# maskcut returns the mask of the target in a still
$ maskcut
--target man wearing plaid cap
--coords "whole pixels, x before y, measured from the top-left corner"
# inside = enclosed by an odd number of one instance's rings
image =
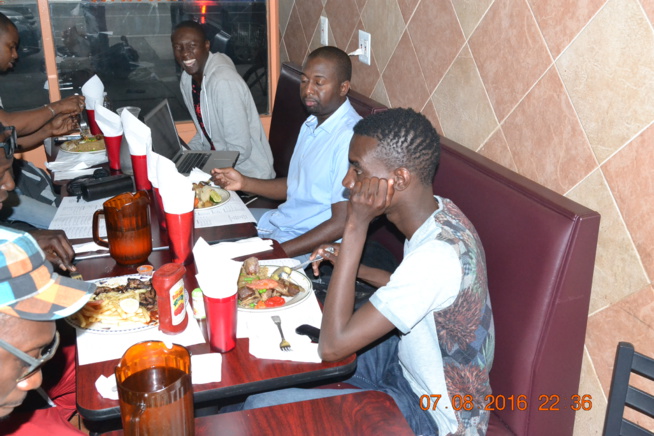
[[[0,420],[7,416],[24,401],[28,391],[39,388],[42,381],[41,366],[54,355],[59,343],[59,336],[54,320],[74,314],[87,302],[95,289],[95,285],[60,276],[55,272],[36,242],[29,234],[0,227]],[[2,423],[3,434],[35,434],[46,431],[51,434],[78,434],[61,417],[55,410],[47,409],[34,411],[27,422],[16,423],[12,421]]]

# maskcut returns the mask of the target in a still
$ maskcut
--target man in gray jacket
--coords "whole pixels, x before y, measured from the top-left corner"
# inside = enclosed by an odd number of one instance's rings
[[[272,153],[251,94],[248,86],[239,74],[230,58],[222,53],[211,53],[209,41],[200,24],[193,21],[183,21],[176,26],[171,37],[173,52],[176,60],[183,70],[180,86],[185,103],[195,124],[198,133],[189,143],[190,148],[196,150],[234,150],[240,153],[235,168],[244,175],[264,179],[274,178]]]

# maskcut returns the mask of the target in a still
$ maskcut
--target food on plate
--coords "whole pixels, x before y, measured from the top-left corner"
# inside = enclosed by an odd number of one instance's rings
[[[158,320],[158,310],[155,292],[149,280],[143,280],[136,278],[128,278],[126,284],[115,286],[98,286],[94,294],[84,307],[78,312],[71,316],[72,321],[82,328],[88,328],[95,323],[121,327],[137,325],[145,325],[156,324]]]
[[[199,183],[193,183],[193,189],[195,193],[195,209],[200,209],[209,207],[214,206],[221,203],[223,200],[221,196],[218,191],[207,182],[201,182]]]
[[[79,139],[67,141],[62,144],[61,147],[64,151],[81,153],[86,152],[105,150],[105,146],[104,137],[101,135],[96,135],[94,136],[86,137]]]
[[[272,275],[268,267],[259,265],[258,259],[254,257],[250,257],[244,261],[238,280],[238,307],[247,308],[262,309],[283,306],[286,302],[285,297],[290,298],[305,290],[303,288],[283,277],[281,272],[286,272],[288,277],[291,271],[290,268],[286,267],[275,268]]]

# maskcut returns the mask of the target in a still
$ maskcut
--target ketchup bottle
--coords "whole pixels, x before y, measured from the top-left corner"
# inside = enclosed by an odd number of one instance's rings
[[[157,269],[154,273],[152,279],[152,284],[157,295],[159,316],[159,330],[166,334],[178,334],[185,330],[188,323],[185,292],[183,279],[186,271],[185,266],[175,263],[168,263]]]

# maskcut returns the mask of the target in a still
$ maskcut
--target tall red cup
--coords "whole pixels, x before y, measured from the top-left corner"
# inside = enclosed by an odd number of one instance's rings
[[[137,190],[150,190],[152,186],[148,178],[147,163],[147,155],[131,155],[131,159],[135,184]]]
[[[95,117],[95,111],[90,109],[86,109],[87,119],[88,121],[88,125],[92,134],[95,135],[102,134],[102,133],[96,122]]]
[[[193,261],[193,256],[192,249],[194,241],[194,210],[183,214],[177,214],[165,213],[165,218],[167,226],[170,251],[172,262],[186,265]]]
[[[162,198],[159,192],[158,188],[153,187],[152,189],[154,194],[157,209],[157,213],[159,220],[159,227],[164,230],[167,229],[166,219],[163,204]]]
[[[205,306],[206,310],[207,328],[211,350],[215,352],[224,353],[233,349],[236,345],[237,313],[237,295],[236,294],[225,298],[212,298],[204,295]]]
[[[105,136],[104,138],[109,164],[110,169],[115,170],[121,170],[120,161],[120,148],[123,134],[118,136],[111,136],[113,137]]]

